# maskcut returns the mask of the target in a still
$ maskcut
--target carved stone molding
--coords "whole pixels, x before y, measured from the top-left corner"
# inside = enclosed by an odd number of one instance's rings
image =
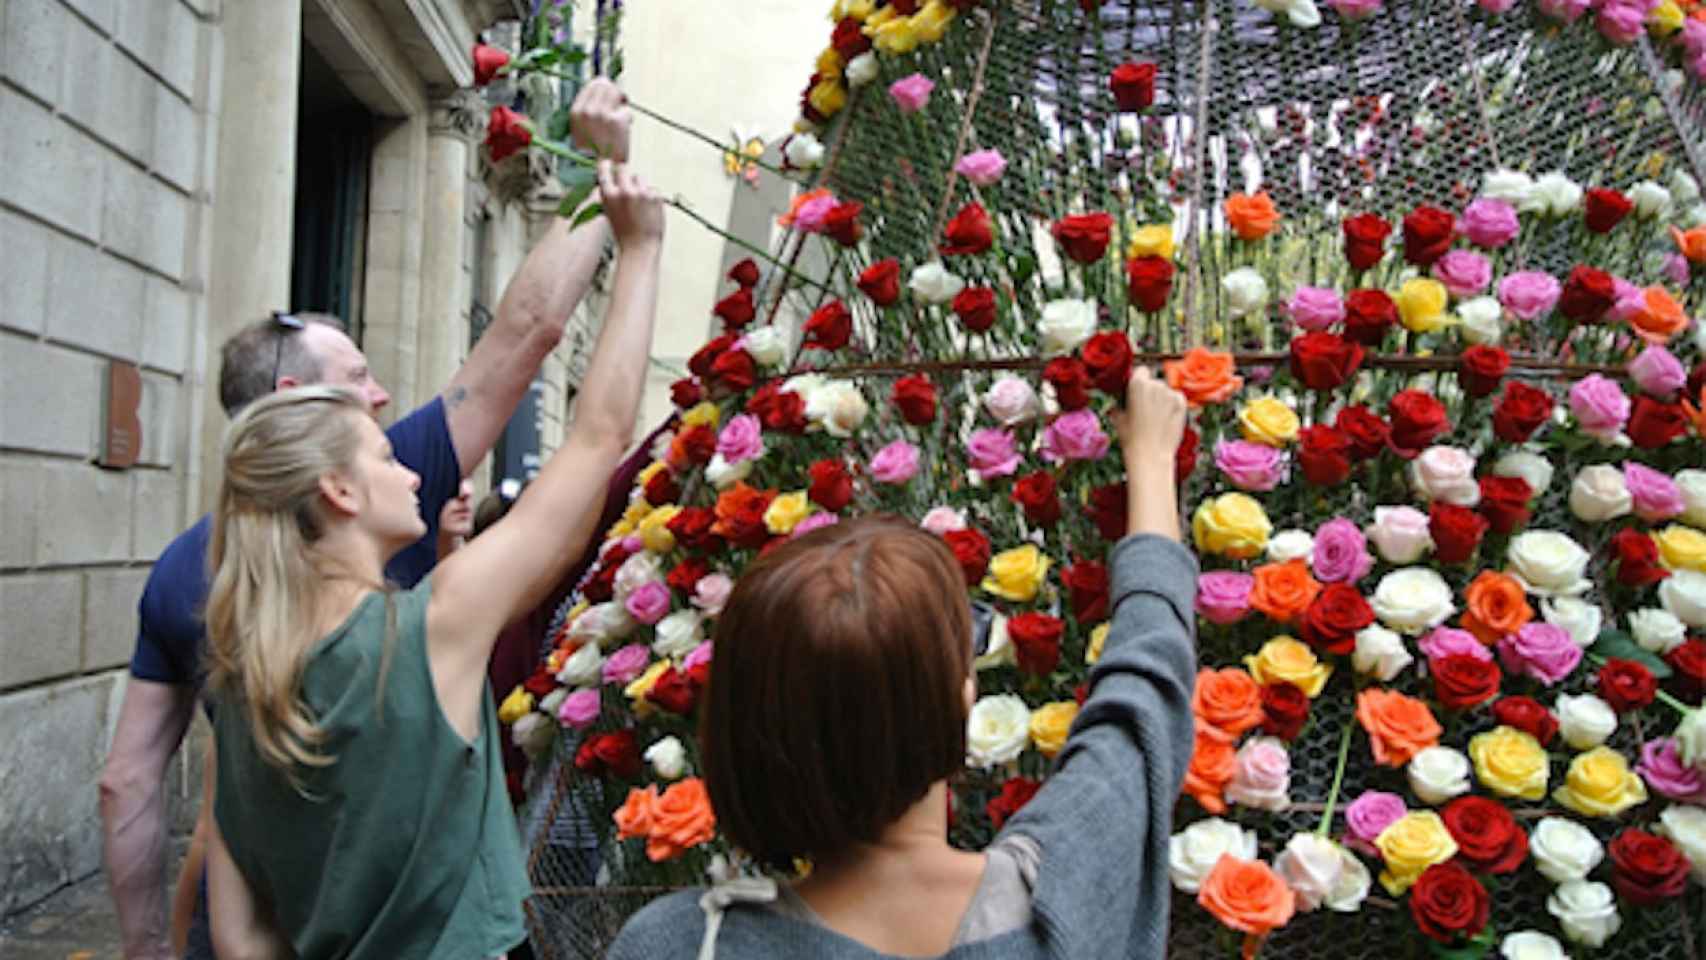
[[[456,136],[471,144],[481,140],[485,133],[489,108],[483,96],[471,89],[460,89],[430,101],[428,113],[428,131],[430,136]]]
[[[513,155],[497,165],[488,167],[485,179],[497,201],[501,204],[526,201],[556,182],[554,169],[555,159],[550,155],[538,150],[525,150]]]

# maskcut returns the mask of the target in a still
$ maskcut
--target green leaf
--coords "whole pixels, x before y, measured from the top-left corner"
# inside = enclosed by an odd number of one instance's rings
[[[595,172],[587,167],[571,167],[565,170],[559,170],[559,178],[565,187],[566,192],[557,212],[559,216],[572,216],[597,187]],[[583,221],[577,219],[576,225]]]
[[[548,119],[546,126],[546,137],[552,140],[566,142],[570,135],[571,104],[565,103],[557,108]]]
[[[573,221],[571,225],[571,230],[577,228],[594,219],[602,214],[602,205],[598,203],[594,203],[587,206]]]
[[[1671,667],[1655,654],[1639,646],[1630,635],[1618,630],[1609,628],[1601,632],[1591,651],[1601,657],[1626,659],[1641,663],[1658,679],[1665,679],[1672,675]]]
[[[1496,941],[1496,934],[1490,923],[1461,947],[1449,947],[1432,940],[1428,941],[1432,955],[1439,960],[1481,960],[1494,945]]]

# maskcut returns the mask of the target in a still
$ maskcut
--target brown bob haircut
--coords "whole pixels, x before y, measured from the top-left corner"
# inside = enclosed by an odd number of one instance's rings
[[[732,842],[766,865],[787,869],[795,858],[827,859],[858,843],[876,842],[883,830],[964,764],[967,713],[963,689],[971,669],[971,620],[960,567],[942,540],[897,517],[876,516],[841,522],[784,544],[746,568],[716,622],[713,664],[700,727],[706,785],[720,826]]]

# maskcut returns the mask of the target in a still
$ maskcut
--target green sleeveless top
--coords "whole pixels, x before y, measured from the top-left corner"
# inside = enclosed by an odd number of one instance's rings
[[[412,958],[476,960],[498,956],[524,939],[522,903],[530,891],[515,821],[507,795],[494,705],[489,689],[484,694],[482,732],[472,745],[451,727],[438,704],[425,645],[430,578],[410,591],[366,596],[344,624],[313,647],[302,679],[303,698],[327,736],[321,749],[337,762],[302,774],[303,793],[258,754],[241,704],[225,703],[216,707],[217,777],[215,817],[236,864],[259,898],[268,903],[300,960],[331,958]]]

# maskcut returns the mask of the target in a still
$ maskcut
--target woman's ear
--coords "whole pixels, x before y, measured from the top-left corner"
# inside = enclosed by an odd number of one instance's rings
[[[348,472],[341,470],[334,470],[321,475],[318,482],[320,495],[330,510],[335,514],[354,516],[360,512],[361,500],[357,486]]]
[[[968,714],[976,701],[977,693],[977,680],[975,667],[963,683],[963,696]]]

